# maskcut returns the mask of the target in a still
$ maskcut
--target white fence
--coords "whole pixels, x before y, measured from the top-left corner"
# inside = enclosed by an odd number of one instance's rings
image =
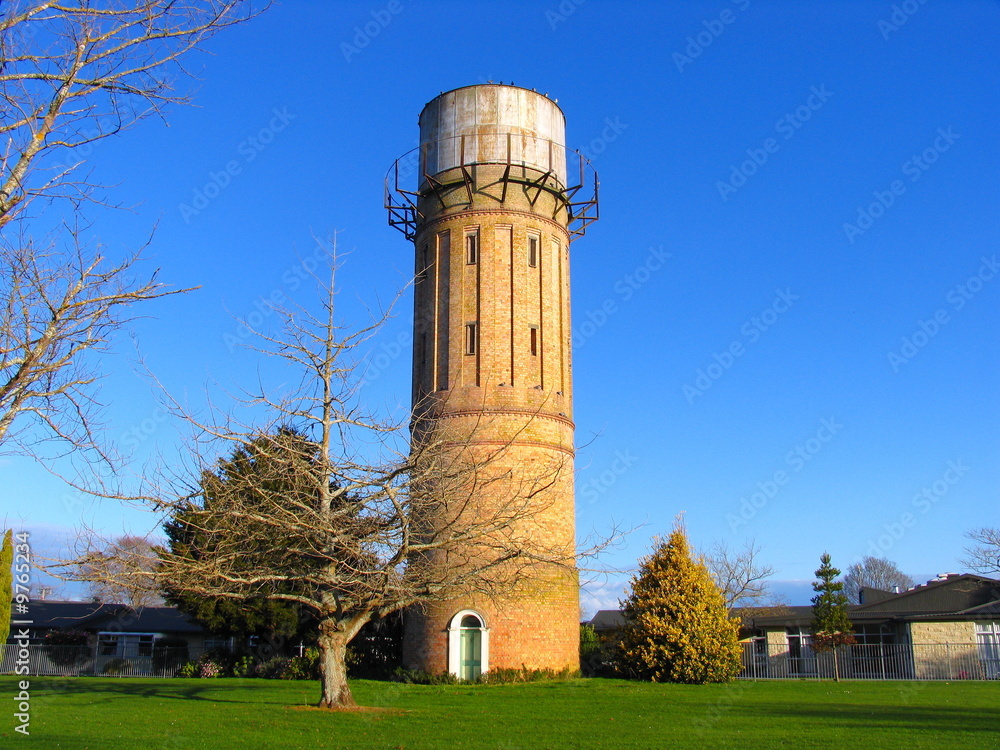
[[[841,648],[836,652],[815,652],[805,646],[791,648],[787,645],[744,643],[743,648],[743,669],[737,677],[743,679],[832,679],[838,671],[841,679],[969,680],[1000,679],[1000,660],[995,650],[982,648],[972,644],[858,644]]]
[[[200,653],[186,648],[154,648],[146,655],[131,656],[103,655],[96,653],[97,649],[85,646],[60,646],[30,645],[26,649],[8,643],[3,649],[3,656],[0,662],[0,674],[25,674],[23,666],[27,665],[27,674],[38,676],[102,676],[125,677],[172,677],[183,664],[199,657]]]
[[[743,645],[743,667],[738,679],[833,679],[836,667],[842,679],[902,680],[975,680],[1000,679],[1000,656],[995,649],[985,649],[972,645],[940,644],[861,644],[842,648],[835,654],[831,652],[817,653],[805,646],[791,649],[786,645],[747,643]],[[153,648],[149,654],[136,656],[100,655],[91,647],[30,645],[25,649],[8,644],[0,661],[0,674],[24,674],[23,665],[27,664],[29,675],[44,676],[172,677],[183,664],[199,659],[201,651],[185,648]]]

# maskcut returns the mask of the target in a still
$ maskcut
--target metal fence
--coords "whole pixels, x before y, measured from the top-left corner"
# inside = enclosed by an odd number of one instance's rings
[[[741,679],[832,679],[837,671],[842,679],[900,680],[975,680],[1000,679],[1000,655],[996,650],[961,644],[860,644],[842,648],[835,654],[831,652],[816,653],[806,646],[790,649],[787,645],[747,643],[743,645]],[[10,644],[4,647],[0,667],[0,674],[25,674],[43,676],[173,677],[181,666],[200,657],[202,651],[188,648],[154,648],[145,655],[100,654],[92,647],[30,645],[26,649]]]
[[[995,650],[985,649],[972,644],[859,644],[840,648],[837,652],[815,652],[807,646],[791,648],[787,645],[758,643],[743,643],[743,669],[737,678],[746,679],[832,679],[837,673],[843,679],[902,680],[975,680],[1000,679],[1000,661]]]
[[[3,647],[3,655],[0,661],[0,674],[27,674],[35,676],[100,676],[123,677],[172,677],[183,664],[199,657],[200,653],[185,647],[175,648],[153,648],[146,654],[131,655],[105,654],[97,653],[98,649],[86,646],[60,646],[30,645],[25,648],[9,644]]]

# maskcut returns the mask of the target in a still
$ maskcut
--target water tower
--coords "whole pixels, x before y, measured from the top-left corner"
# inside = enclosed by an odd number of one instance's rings
[[[426,105],[419,117],[420,146],[395,162],[385,182],[389,221],[416,245],[413,377],[414,429],[444,429],[490,451],[501,450],[510,475],[563,463],[567,468],[532,500],[539,510],[528,509],[521,528],[526,547],[574,549],[575,534],[569,247],[597,217],[597,175],[582,156],[565,148],[565,117],[555,101],[532,90],[501,84],[482,84],[444,92]],[[499,599],[474,593],[407,611],[404,645],[404,665],[434,673],[449,671],[467,679],[491,668],[578,668],[579,584],[574,566],[537,565],[528,580]],[[475,500],[487,513],[506,497],[495,484]]]

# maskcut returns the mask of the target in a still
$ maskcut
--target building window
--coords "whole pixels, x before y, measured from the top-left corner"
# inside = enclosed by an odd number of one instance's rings
[[[205,651],[214,650],[228,652],[234,651],[235,641],[233,637],[226,638],[224,637],[206,637],[204,640],[204,647]]]
[[[528,240],[528,266],[534,268],[538,266],[538,258],[539,236],[529,235]]]
[[[811,635],[808,630],[796,627],[786,629],[788,648],[790,672],[794,674],[816,674],[817,670],[816,654],[811,647]]]
[[[478,231],[468,231],[465,235],[466,263],[471,265],[478,263],[479,251],[479,240]]]
[[[976,623],[977,640],[982,663],[987,679],[1000,679],[1000,621]]]
[[[538,335],[539,331],[537,326],[530,326],[530,353],[533,357],[538,355]]]
[[[426,278],[429,264],[428,263],[428,247],[426,243],[422,245],[422,246],[418,255],[418,259],[417,280],[419,281]]]
[[[135,633],[98,633],[98,656],[119,657],[123,658],[136,657],[151,657],[155,634]]]
[[[468,355],[475,355],[478,350],[478,324],[474,322],[470,323],[467,323],[465,327],[465,353]]]

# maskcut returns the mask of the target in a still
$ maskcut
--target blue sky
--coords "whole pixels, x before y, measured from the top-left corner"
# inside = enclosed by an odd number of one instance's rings
[[[149,263],[170,283],[200,290],[151,304],[134,329],[147,364],[170,390],[198,402],[205,382],[248,383],[260,365],[232,345],[239,322],[274,292],[301,300],[296,271],[321,237],[337,229],[341,248],[350,251],[340,278],[347,322],[363,323],[363,304],[389,299],[409,279],[412,247],[385,222],[382,179],[394,159],[416,145],[418,112],[439,92],[492,79],[536,89],[557,98],[568,119],[568,145],[588,153],[601,177],[601,218],[572,249],[579,531],[643,524],[606,562],[628,570],[681,511],[695,546],[756,540],[794,603],[806,603],[811,576],[825,550],[841,568],[875,551],[918,578],[959,569],[964,531],[997,523],[1000,299],[998,111],[1000,3],[990,2],[729,2],[316,2],[289,0],[253,22],[219,37],[191,64],[201,79],[192,108],[179,108],[91,151],[93,174],[133,211],[97,213],[92,231],[113,255],[140,244],[156,223]],[[26,461],[1,463],[0,514],[50,540],[85,522],[111,533],[151,528],[152,518],[114,503],[84,500]],[[155,393],[133,369],[131,342],[125,337],[104,363],[110,433],[140,459],[176,447],[176,432],[157,410]],[[411,317],[408,295],[372,352],[386,354],[365,395],[384,409],[405,410],[409,396],[409,350],[404,344]],[[587,607],[614,605],[621,582],[595,586]]]

